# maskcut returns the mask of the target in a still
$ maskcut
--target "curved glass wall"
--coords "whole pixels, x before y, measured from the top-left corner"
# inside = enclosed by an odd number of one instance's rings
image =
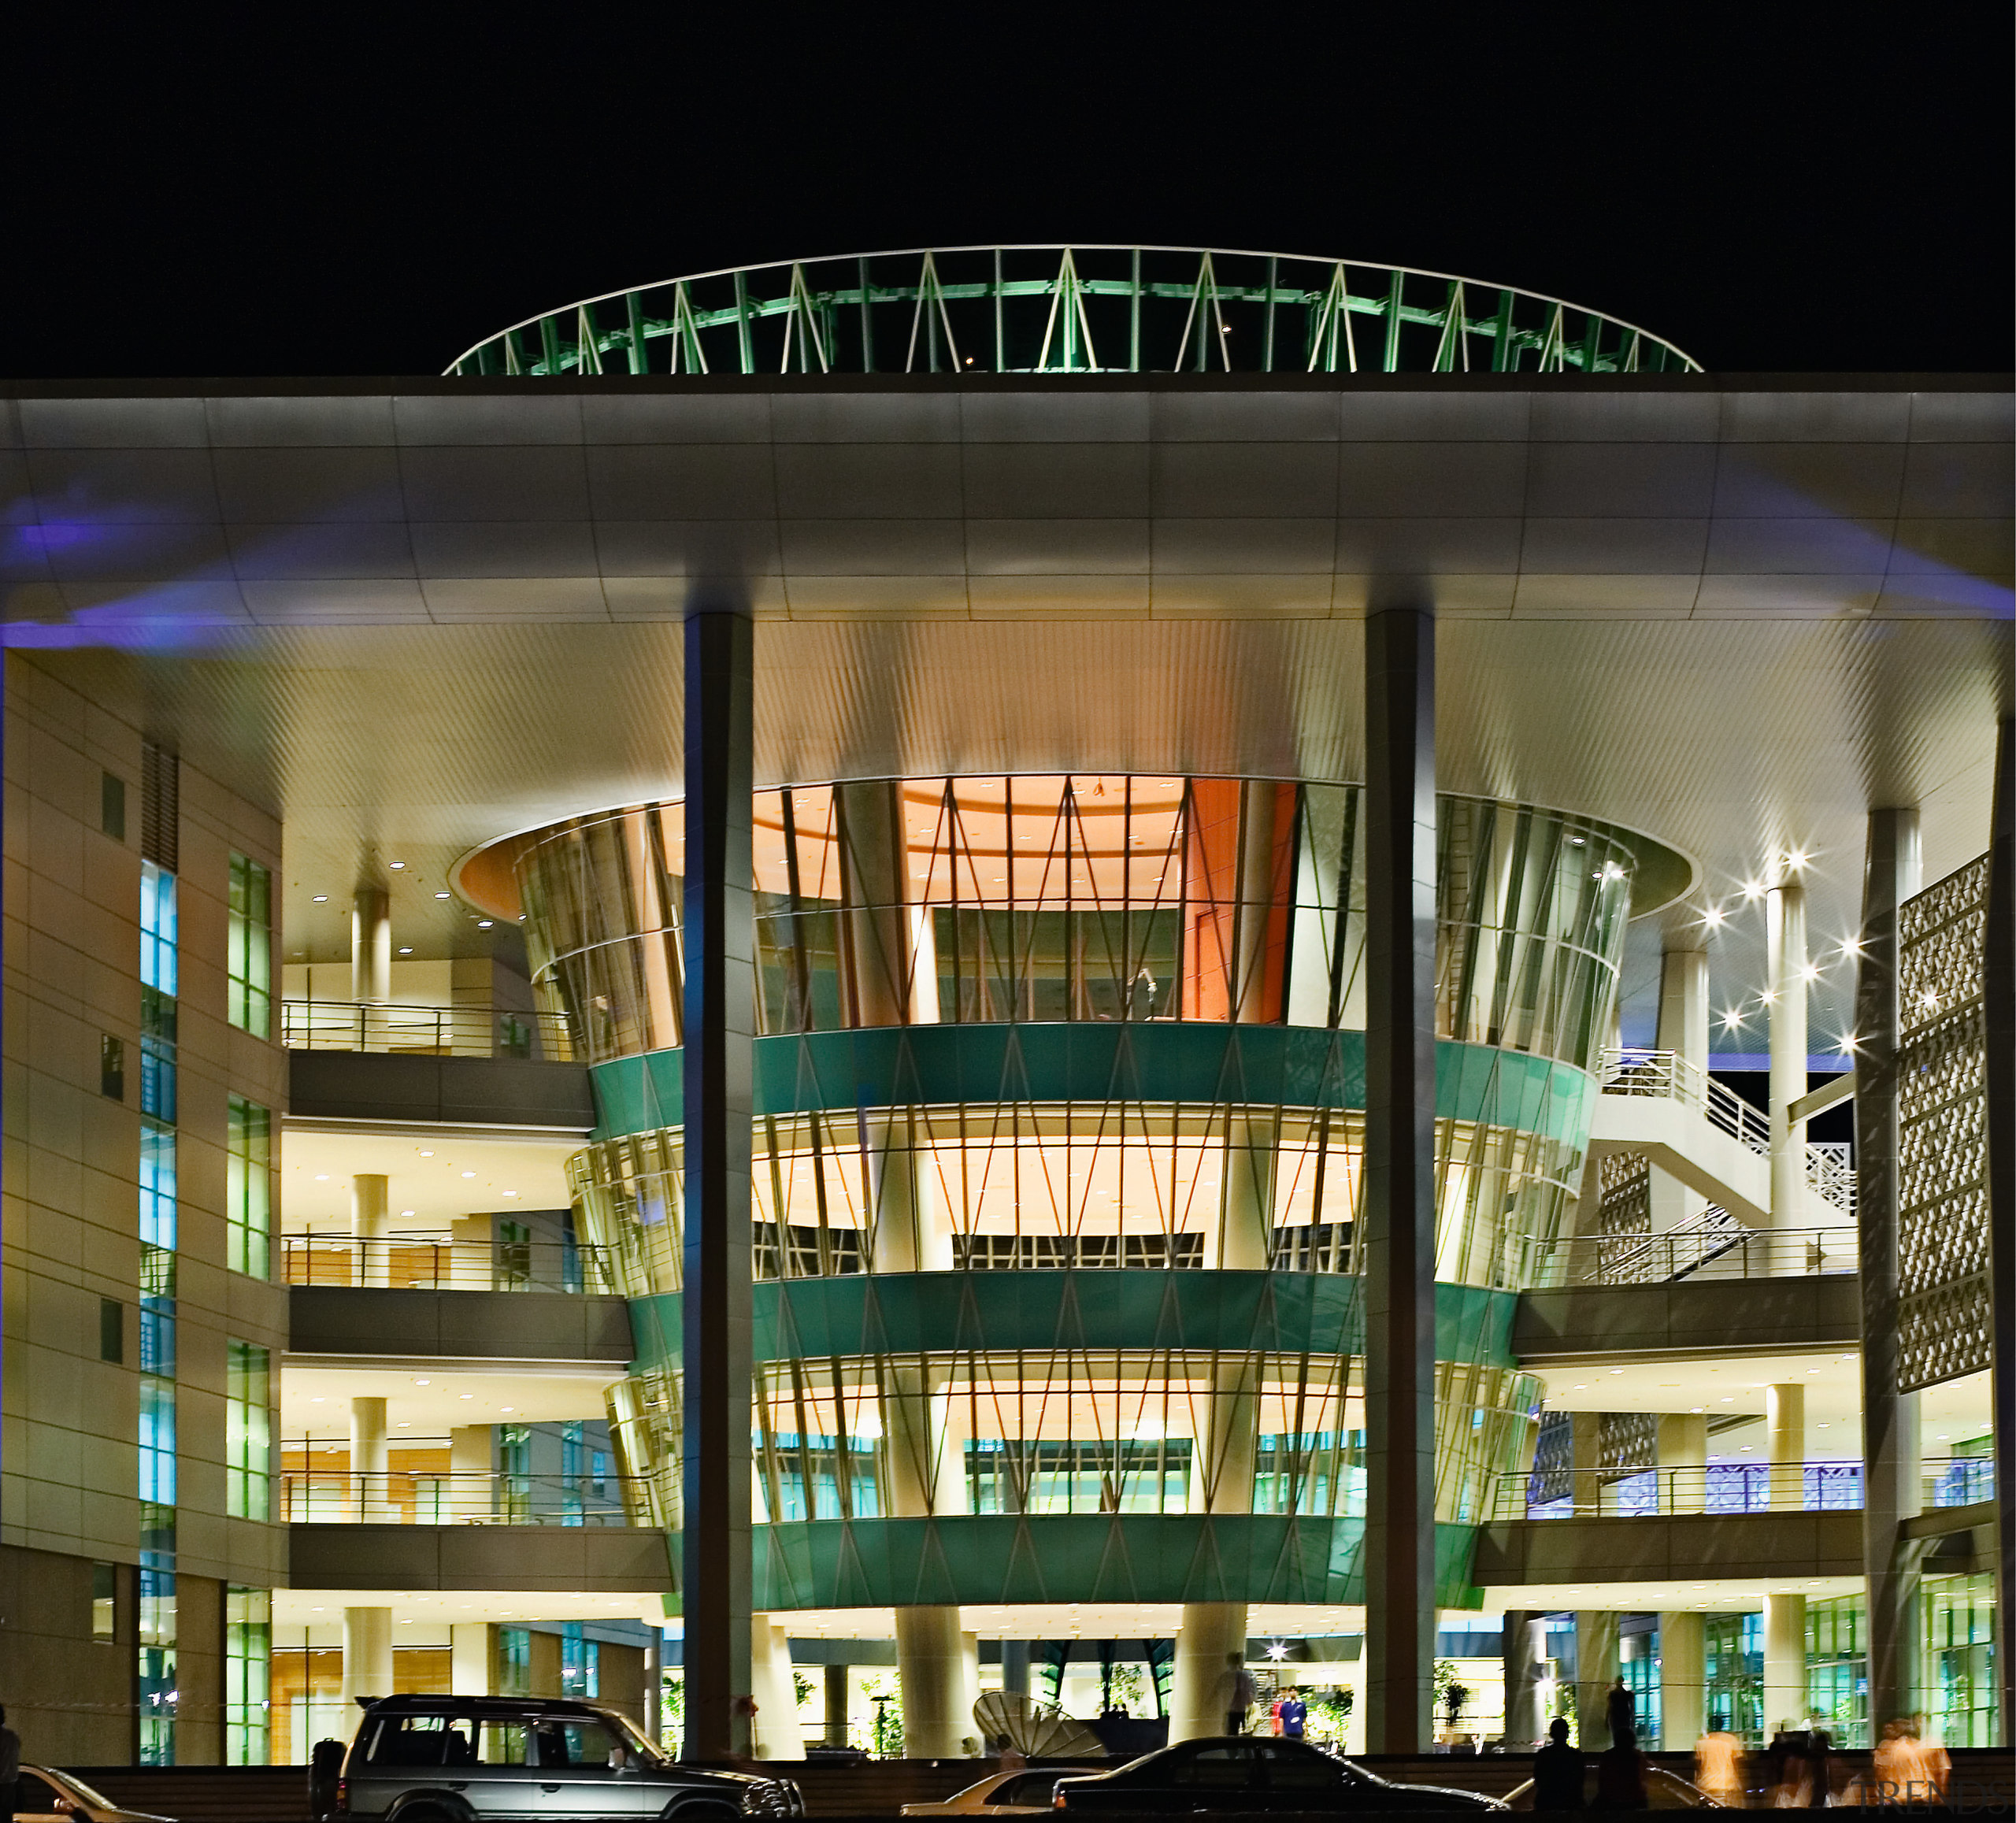
[[[754,847],[758,1019],[752,1234],[757,1328],[757,1513],[796,1569],[762,1597],[778,1606],[856,1605],[793,1528],[956,1521],[962,1587],[999,1600],[976,1528],[1013,1518],[1205,1519],[1258,1564],[1273,1547],[1240,1531],[1279,1521],[1332,1528],[1314,1588],[1351,1588],[1363,1502],[1362,1328],[1356,1269],[1363,1144],[1366,856],[1357,787],[1181,776],[1052,775],[848,782],[759,793]],[[1609,825],[1538,807],[1447,796],[1438,800],[1436,1521],[1456,1532],[1476,1524],[1490,1477],[1516,1466],[1540,1399],[1509,1353],[1511,1293],[1532,1281],[1578,1181],[1634,887],[1655,900],[1676,858]],[[595,1065],[603,1132],[569,1166],[581,1238],[605,1249],[632,1305],[639,1359],[612,1398],[615,1437],[659,1525],[678,1524],[682,810],[660,803],[573,819],[518,843],[516,865],[536,976]]]
[[[1223,778],[1051,775],[870,781],[759,792],[754,851],[759,1032],[776,1034],[941,1022],[1207,1021],[1362,1029],[1365,844],[1355,786]],[[1642,840],[1600,823],[1534,807],[1447,796],[1439,798],[1438,1035],[1587,1065],[1603,1039]],[[666,802],[572,819],[528,840],[516,863],[536,979],[572,1022],[583,1055],[593,1062],[679,1044],[683,806]]]

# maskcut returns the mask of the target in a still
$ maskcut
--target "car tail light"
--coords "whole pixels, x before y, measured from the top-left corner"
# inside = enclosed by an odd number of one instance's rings
[[[335,1807],[338,1811],[347,1810],[348,1782],[346,1777],[339,1777],[335,1788]]]

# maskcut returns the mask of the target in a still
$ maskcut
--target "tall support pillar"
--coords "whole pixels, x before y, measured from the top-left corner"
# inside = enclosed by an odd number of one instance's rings
[[[799,1717],[795,1685],[787,1629],[767,1614],[757,1614],[751,1623],[752,1693],[757,1710],[752,1721],[753,1747],[757,1758],[766,1759],[802,1760],[805,1756],[805,1742]]]
[[[1763,1725],[1767,1739],[1781,1727],[1796,1729],[1803,1725],[1808,1708],[1806,1658],[1807,1599],[1802,1592],[1768,1592],[1764,1598],[1763,1626],[1764,1642]]]
[[[357,1243],[354,1282],[360,1286],[383,1288],[390,1284],[388,1250],[384,1243],[389,1222],[389,1176],[381,1173],[358,1173],[352,1177],[351,1222],[353,1239]]]
[[[1366,621],[1367,1003],[1366,1130],[1363,1183],[1368,1505],[1365,1532],[1367,1751],[1376,1753],[1418,1754],[1430,1740],[1436,1621],[1434,1506],[1434,987],[1436,952],[1434,624],[1429,613],[1406,608],[1373,613]]]
[[[1804,1123],[1791,1119],[1791,1106],[1807,1093],[1808,1045],[1806,911],[1803,886],[1791,873],[1788,868],[1770,891],[1767,910],[1767,986],[1770,995],[1769,1025],[1771,1225],[1777,1229],[1805,1227],[1807,1200]]]
[[[1620,1668],[1619,1615],[1610,1611],[1584,1611],[1575,1616],[1577,1742],[1586,1754],[1604,1750],[1613,1745],[1607,1725],[1607,1692]]]
[[[387,1399],[377,1396],[357,1396],[350,1400],[350,1512],[356,1522],[380,1522],[391,1517],[388,1499]]]
[[[843,1747],[850,1745],[850,1668],[845,1665],[827,1665],[824,1669],[824,1742],[828,1747]]]
[[[1542,1724],[1540,1711],[1540,1678],[1543,1652],[1542,1626],[1537,1616],[1529,1610],[1506,1610],[1503,1617],[1501,1643],[1505,1721],[1503,1736],[1506,1752],[1514,1754],[1530,1751],[1540,1737]]]
[[[684,1112],[683,1360],[684,1380],[681,1577],[685,1692],[683,1757],[718,1762],[748,1753],[751,1634],[752,1361],[750,1186],[754,999],[751,863],[753,686],[752,625],[744,611],[702,603],[687,614],[684,683],[685,858],[683,1087]]]
[[[358,1699],[389,1695],[396,1690],[392,1643],[392,1611],[388,1606],[346,1607],[343,1611],[343,1642],[340,1694],[343,1710],[346,1721]]]
[[[1914,808],[1872,811],[1869,822],[1854,1024],[1855,1078],[1854,1106],[1861,1306],[1861,1359],[1864,1472],[1863,1549],[1867,1607],[1870,1717],[1873,1727],[1914,1710],[1918,1655],[1918,1577],[1902,1533],[1903,1523],[1918,1512],[1922,1499],[1918,1395],[1900,1391],[1897,1047],[1899,1026],[1898,911],[1922,887],[1918,814]]]
[[[2016,1585],[2016,717],[2004,716],[1999,723],[1992,821],[1984,975],[1988,1174],[1992,1417],[1996,1491],[1997,1695],[2002,1746],[2016,1745],[2016,1654],[2011,1649],[2012,1587]]]
[[[1803,1508],[1806,1424],[1803,1382],[1773,1383],[1766,1388],[1766,1432],[1769,1459],[1770,1506],[1773,1510],[1798,1511]]]
[[[351,927],[352,999],[361,1004],[384,1003],[391,998],[391,933],[388,894],[380,887],[359,888],[354,896]]]
[[[1660,1748],[1667,1752],[1684,1751],[1693,1745],[1706,1730],[1705,1617],[1699,1612],[1662,1612],[1659,1615]]]
[[[1673,1054],[1682,1084],[1691,1088],[1707,1070],[1708,1064],[1709,992],[1708,957],[1699,950],[1669,950],[1662,954],[1661,987],[1655,1037],[1657,1049]],[[1655,1165],[1651,1171],[1651,1228],[1655,1233],[1668,1233],[1684,1225],[1702,1210],[1706,1199]]]
[[[1030,1641],[1005,1639],[1001,1641],[1002,1687],[1004,1692],[1026,1695],[1029,1688]]]

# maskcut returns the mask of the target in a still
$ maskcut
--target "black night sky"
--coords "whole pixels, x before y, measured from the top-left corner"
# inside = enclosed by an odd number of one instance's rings
[[[2011,31],[2007,6],[1488,7],[1458,4],[1277,9],[789,7],[115,9],[85,5],[18,10],[10,24],[6,139],[13,253],[0,292],[5,371],[17,376],[425,374],[481,333],[580,296],[723,265],[912,245],[1076,239],[1254,247],[1446,269],[1582,301],[1670,336],[1714,370],[2007,370],[2011,321]]]

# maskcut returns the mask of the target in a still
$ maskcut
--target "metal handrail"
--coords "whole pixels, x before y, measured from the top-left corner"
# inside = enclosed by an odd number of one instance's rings
[[[281,1043],[294,1049],[517,1058],[527,1061],[572,1062],[574,1047],[564,1016],[550,1012],[473,1006],[439,1006],[391,1002],[362,1002],[289,999],[282,1001]]]
[[[1857,1460],[1811,1459],[1781,1461],[1761,1459],[1663,1467],[1655,1465],[1535,1470],[1497,1476],[1488,1508],[1495,1521],[1603,1517],[1644,1517],[1791,1511],[1860,1510],[1864,1504],[1864,1464]],[[1981,1458],[1935,1458],[1922,1465],[1922,1495],[1926,1509],[1952,1507],[1992,1499],[1993,1459]]]
[[[604,1246],[542,1239],[451,1240],[426,1236],[363,1236],[288,1235],[280,1239],[281,1281],[291,1286],[419,1290],[552,1291],[602,1294],[616,1291],[614,1251]]]
[[[567,1475],[485,1472],[370,1471],[285,1469],[279,1475],[280,1519],[291,1524],[489,1525],[614,1527],[627,1526],[640,1478],[611,1473]]]
[[[1679,1100],[1701,1111],[1711,1123],[1758,1155],[1769,1154],[1771,1137],[1770,1117],[1689,1060],[1672,1051],[1606,1047],[1600,1054],[1599,1072],[1603,1094],[1646,1096]]]
[[[1851,1226],[1832,1226],[1790,1229],[1755,1229],[1744,1227],[1713,1208],[1691,1225],[1666,1232],[1562,1237],[1541,1256],[1534,1288],[1808,1276],[1855,1271],[1858,1265],[1858,1233]]]

